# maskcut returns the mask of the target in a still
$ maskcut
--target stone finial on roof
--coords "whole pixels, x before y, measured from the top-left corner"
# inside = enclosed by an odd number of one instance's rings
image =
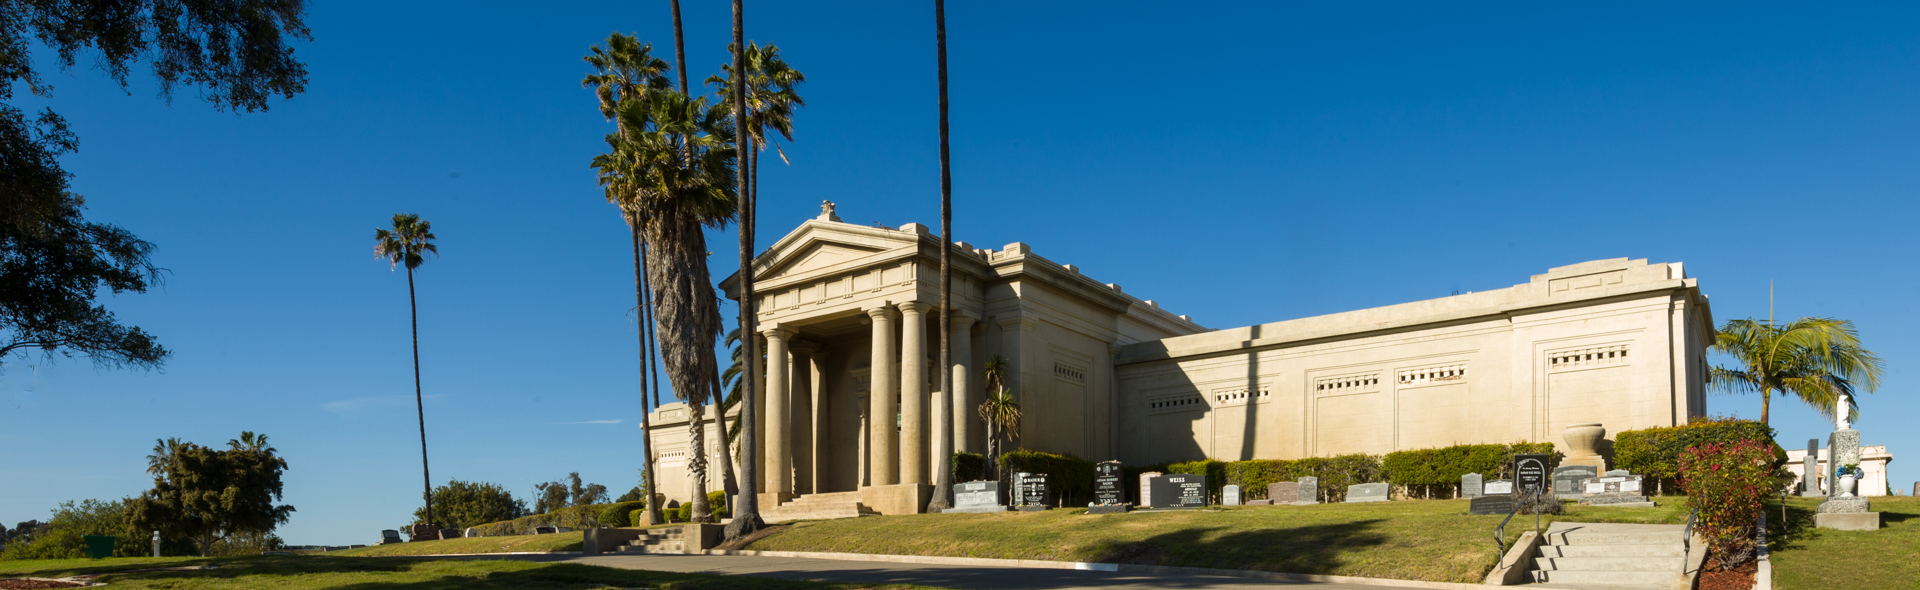
[[[831,200],[823,200],[821,206],[821,214],[817,219],[825,221],[840,222],[841,220],[835,212],[836,205]]]

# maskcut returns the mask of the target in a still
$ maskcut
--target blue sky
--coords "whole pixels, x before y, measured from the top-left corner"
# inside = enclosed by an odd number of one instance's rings
[[[1895,488],[1912,485],[1920,434],[1898,426],[1914,418],[1913,228],[1920,147],[1920,43],[1911,6],[1688,5],[1389,4],[967,3],[949,11],[956,238],[989,248],[1016,241],[1212,327],[1230,327],[1511,286],[1553,266],[1620,256],[1683,263],[1710,296],[1716,320],[1766,315],[1768,281],[1776,282],[1777,315],[1852,318],[1890,367],[1884,388],[1862,401],[1864,442],[1891,446]],[[396,212],[417,212],[434,222],[443,255],[419,274],[421,350],[434,477],[499,482],[519,495],[572,470],[619,492],[636,480],[640,445],[631,274],[626,232],[586,166],[608,128],[580,83],[587,48],[618,29],[672,53],[668,4],[648,3],[314,3],[309,18],[315,39],[296,48],[313,73],[308,92],[253,116],[214,112],[189,88],[166,103],[142,77],[124,94],[84,58],[67,74],[40,55],[53,99],[18,98],[19,107],[53,106],[70,119],[83,148],[64,160],[95,218],[121,224],[155,243],[168,281],[152,292],[104,299],[121,318],[154,332],[175,354],[162,372],[100,371],[84,360],[8,359],[0,378],[0,481],[0,522],[44,518],[59,500],[132,496],[149,486],[142,459],[157,437],[219,444],[247,429],[266,433],[290,462],[285,499],[299,510],[280,533],[292,544],[366,543],[410,518],[420,489],[404,279],[371,256],[372,231]],[[776,43],[808,79],[789,166],[768,165],[762,176],[763,247],[832,199],[851,223],[938,223],[938,183],[931,3],[748,3],[749,38]],[[724,2],[687,2],[688,52],[696,82],[724,62],[731,17]],[[1774,404],[1783,443],[1823,436],[1832,427],[1797,401]],[[1757,397],[1711,397],[1710,412],[1757,418]],[[732,272],[734,237],[712,233],[714,277]]]

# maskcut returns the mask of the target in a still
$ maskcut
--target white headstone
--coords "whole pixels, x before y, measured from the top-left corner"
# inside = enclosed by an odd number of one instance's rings
[[[1222,504],[1229,506],[1237,506],[1242,504],[1241,499],[1241,490],[1240,486],[1230,484],[1223,487],[1222,496]]]

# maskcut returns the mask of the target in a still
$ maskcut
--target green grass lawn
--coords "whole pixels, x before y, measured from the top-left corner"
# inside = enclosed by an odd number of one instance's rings
[[[906,586],[866,586],[782,580],[755,577],[651,572],[571,564],[492,560],[446,560],[333,556],[329,555],[197,559],[189,558],[81,560],[36,560],[0,561],[0,577],[62,577],[84,574],[109,574],[97,579],[115,590],[130,589],[204,590],[269,588],[279,590],[339,589],[350,590],[437,590],[468,589],[594,590],[615,588],[793,590],[853,590],[867,588],[913,588]],[[199,565],[215,567],[199,570],[110,573],[135,569]]]
[[[538,535],[531,535],[465,538],[377,545],[347,550],[327,552],[326,556],[388,556],[563,551],[578,551],[582,550],[583,532],[570,532]]]
[[[1879,497],[1871,500],[1872,510],[1881,512],[1882,529],[1870,532],[1855,532],[1815,529],[1811,520],[1820,499],[1788,498],[1787,518],[1781,523],[1779,504],[1771,504],[1768,513],[1775,587],[1784,590],[1826,590],[1834,588],[1895,588],[1920,589],[1920,497]]]
[[[802,551],[924,555],[1143,564],[1457,582],[1481,582],[1497,561],[1492,532],[1504,517],[1468,515],[1465,499],[1273,507],[1238,507],[1089,516],[1081,509],[985,514],[939,514],[802,522],[748,545],[749,550]],[[1570,507],[1569,514],[1541,520],[1682,524],[1687,516],[1680,497],[1663,497],[1658,508]],[[1531,517],[1516,517],[1507,530],[1509,542],[1534,525]]]

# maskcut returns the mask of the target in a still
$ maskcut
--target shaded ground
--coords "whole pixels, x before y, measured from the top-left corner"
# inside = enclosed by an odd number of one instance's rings
[[[176,558],[170,559],[46,560],[0,561],[0,576],[64,577],[85,574],[104,574],[97,579],[116,589],[216,590],[273,588],[279,590],[438,590],[471,589],[590,590],[639,587],[678,590],[717,589],[776,590],[850,590],[872,588],[916,588],[902,585],[836,584],[757,577],[661,572],[603,567],[578,563],[472,559],[450,560],[368,557],[305,556],[277,556],[205,559]],[[212,568],[187,571],[112,572],[156,567],[156,563],[164,565],[208,565]]]
[[[354,549],[326,552],[326,556],[387,556],[523,552],[578,551],[582,549],[583,534],[578,532],[552,534],[466,538],[377,545]]]
[[[1772,554],[1775,587],[1784,590],[1825,590],[1836,588],[1920,589],[1920,497],[1877,497],[1870,500],[1872,510],[1881,512],[1882,529],[1858,532],[1815,529],[1811,520],[1820,499],[1788,498],[1784,523],[1778,503],[1768,503],[1769,543]]]

